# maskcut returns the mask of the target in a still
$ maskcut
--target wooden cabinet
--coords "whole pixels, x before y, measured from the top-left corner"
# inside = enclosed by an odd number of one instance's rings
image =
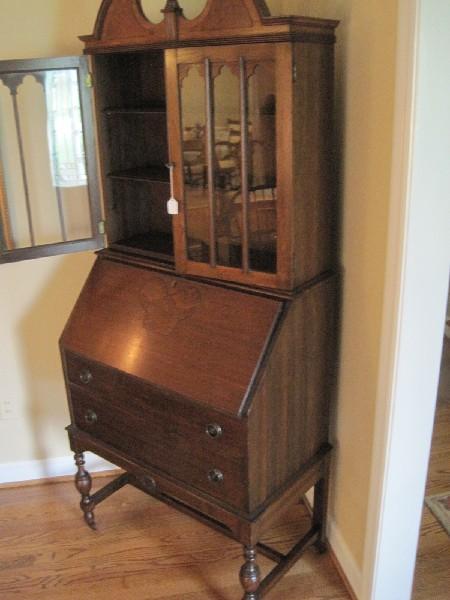
[[[334,21],[297,18],[271,18],[262,0],[209,1],[200,17],[186,21],[176,0],[167,2],[163,23],[154,26],[145,19],[138,0],[104,0],[93,35],[84,37],[87,53],[92,54],[108,245],[100,254],[62,335],[61,346],[72,422],[68,429],[78,468],[76,479],[87,524],[95,526],[93,508],[127,482],[238,540],[245,546],[245,563],[240,574],[246,600],[261,598],[311,542],[324,549],[330,446],[328,442],[329,410],[335,373],[338,284],[335,235],[336,215],[332,177],[331,127]],[[314,485],[316,491],[311,529],[286,557],[259,542],[280,513]],[[93,494],[82,456],[90,449],[125,469],[116,481]],[[262,582],[256,559],[257,549],[279,564]]]

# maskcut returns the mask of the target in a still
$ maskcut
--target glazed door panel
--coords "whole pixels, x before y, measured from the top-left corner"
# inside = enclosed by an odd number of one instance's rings
[[[187,49],[168,51],[166,59],[168,94],[172,106],[169,130],[171,160],[175,165],[175,189],[181,212],[175,220],[176,257],[177,267],[181,272],[274,287],[289,287],[289,230],[286,219],[286,207],[289,199],[282,181],[285,162],[289,163],[290,134],[281,124],[279,114],[285,114],[284,104],[289,103],[292,94],[290,53],[285,53],[281,45],[268,44],[257,46],[235,46],[224,48]],[[281,86],[289,73],[287,86]],[[283,244],[278,243],[283,235]],[[276,93],[283,88],[283,94]]]

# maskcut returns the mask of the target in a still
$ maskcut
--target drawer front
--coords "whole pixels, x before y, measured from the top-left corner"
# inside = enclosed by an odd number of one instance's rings
[[[108,395],[112,393],[120,383],[120,373],[111,368],[89,360],[66,351],[64,354],[66,366],[66,376],[70,384],[74,384],[82,387],[88,391],[95,392],[99,392]]]
[[[95,391],[88,383],[85,387],[70,384],[70,393],[75,425],[79,428],[142,464],[156,467],[179,480],[239,508],[246,507],[247,485],[246,457],[243,448],[245,444],[245,426],[236,428],[236,423],[232,424],[216,415],[212,419],[200,409],[179,404],[161,394],[144,390],[134,381],[130,381],[126,394],[120,386],[108,393]]]
[[[158,436],[160,443],[168,445],[169,440],[173,444],[177,442],[185,453],[187,444],[195,450],[199,447],[205,452],[219,455],[225,458],[240,461],[246,457],[246,426],[243,422],[218,412],[187,401],[158,389],[151,385],[127,374],[70,353],[66,353],[67,374],[70,384],[74,384],[82,390],[98,396],[110,405],[112,410],[128,407],[136,416],[145,411],[150,411],[151,415],[147,412],[146,419],[151,418],[153,434]],[[147,429],[144,433],[148,433],[148,422],[142,422]]]

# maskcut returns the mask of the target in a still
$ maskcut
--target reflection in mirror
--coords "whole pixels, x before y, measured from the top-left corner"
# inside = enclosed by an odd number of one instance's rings
[[[276,101],[275,66],[273,61],[265,61],[257,64],[247,66],[248,80],[249,176],[249,261],[251,270],[276,273],[277,226],[276,151]]]
[[[206,150],[206,106],[204,65],[188,64],[179,66],[179,82],[181,94],[184,177],[184,199],[185,205],[188,259],[198,262],[210,262],[209,213]]]
[[[56,70],[13,73],[0,73],[0,195],[0,243],[3,251],[68,241],[86,239],[93,236],[90,212],[77,69],[57,69]]]
[[[242,268],[242,195],[241,172],[241,137],[239,65],[235,63],[231,65],[213,65],[214,109],[214,132],[215,202],[216,212],[215,219],[217,264],[230,267]]]

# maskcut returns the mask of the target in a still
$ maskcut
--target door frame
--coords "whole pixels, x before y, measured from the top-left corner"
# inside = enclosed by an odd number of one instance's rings
[[[450,186],[450,173],[445,165],[450,154],[450,117],[445,107],[450,78],[444,64],[450,52],[448,33],[450,23],[450,7],[447,0],[399,0],[396,98],[391,197],[383,322],[374,444],[362,588],[362,599],[367,600],[409,600],[411,596],[431,442],[438,384],[447,299],[450,258],[450,241],[448,233]]]

